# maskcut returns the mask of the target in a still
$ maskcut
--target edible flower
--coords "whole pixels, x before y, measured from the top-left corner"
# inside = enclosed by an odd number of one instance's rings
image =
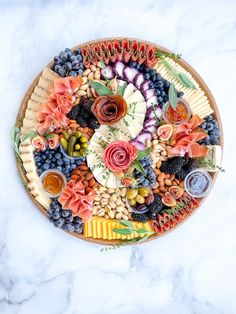
[[[110,96],[103,96],[97,97],[93,104],[91,108],[91,110],[98,120],[98,122],[102,125],[112,125],[116,123],[126,115],[128,108],[128,107],[123,97],[119,95],[114,95]]]
[[[94,196],[94,191],[89,192],[86,196],[84,186],[81,181],[70,180],[67,184],[63,189],[61,194],[58,200],[62,206],[63,209],[67,209],[72,211],[73,216],[78,216],[85,222],[89,221],[91,219],[92,215],[93,200]]]
[[[130,143],[123,141],[114,141],[116,142],[111,142],[106,148],[104,151],[103,156],[103,160],[106,167],[114,172],[118,172],[119,173],[125,171],[127,171],[132,162],[135,160],[138,154],[138,150],[135,146]]]

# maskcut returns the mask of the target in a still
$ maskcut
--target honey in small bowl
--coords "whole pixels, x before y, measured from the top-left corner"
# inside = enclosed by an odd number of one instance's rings
[[[59,171],[56,169],[52,169],[45,171],[40,177],[42,185],[42,188],[46,194],[50,197],[54,198],[59,196],[66,183],[66,179],[64,175]]]
[[[178,98],[176,108],[174,109],[169,102],[166,103],[163,109],[163,114],[164,120],[168,123],[172,124],[176,124],[176,125],[187,121],[190,119],[191,115],[190,107],[189,106],[187,102],[182,98]]]

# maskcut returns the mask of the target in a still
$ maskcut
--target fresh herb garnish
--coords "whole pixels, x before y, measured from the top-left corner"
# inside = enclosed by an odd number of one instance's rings
[[[225,172],[225,169],[224,169],[220,166],[217,165],[212,162],[212,160],[205,158],[199,158],[197,161],[199,167],[209,167],[213,169],[214,170],[218,169],[218,171],[223,172]]]
[[[113,95],[112,91],[106,86],[103,84],[97,81],[90,81],[89,83],[92,88],[94,88],[98,95],[100,96]]]
[[[184,86],[188,88],[196,89],[196,87],[195,85],[184,73],[177,70],[165,59],[168,57],[172,59],[179,59],[181,56],[181,54],[168,53],[164,52],[157,51],[156,50],[155,55],[160,61],[159,62],[165,66],[172,76],[173,76]]]
[[[127,86],[126,82],[125,84],[119,86],[117,92],[118,95],[123,96],[124,94],[124,92]]]
[[[24,136],[22,140],[22,142],[26,141],[27,139],[31,139],[39,134],[35,131],[33,130],[32,130]]]
[[[121,220],[117,222],[127,228],[116,228],[112,229],[112,231],[122,235],[129,235],[135,232],[139,234],[146,234],[142,237],[137,237],[130,239],[124,240],[121,242],[113,246],[101,248],[101,252],[111,250],[118,249],[118,248],[132,244],[138,243],[142,243],[146,241],[150,236],[156,233],[157,232],[151,232],[144,228],[140,228],[136,229],[131,221]]]
[[[135,159],[139,160],[145,157],[149,156],[151,149],[151,147],[149,147],[144,150],[139,150],[138,153],[137,158]]]
[[[168,93],[170,104],[175,111],[177,104],[177,97],[178,99],[177,93],[175,87],[173,83],[170,83],[170,84],[169,88]]]

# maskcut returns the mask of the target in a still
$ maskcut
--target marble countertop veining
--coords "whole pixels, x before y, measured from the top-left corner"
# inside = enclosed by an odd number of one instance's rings
[[[234,96],[235,88],[236,46],[236,2],[232,0],[199,1],[143,0],[128,1],[124,0],[104,1],[75,0],[59,1],[0,0],[0,83],[1,103],[0,126],[1,130],[0,211],[0,314],[7,314],[142,314],[150,313],[173,314],[236,314],[236,217],[235,206],[236,202],[235,183],[236,172],[235,161],[236,148],[234,143],[236,108]],[[155,241],[143,245],[104,252],[100,252],[99,246],[80,241],[51,226],[33,205],[17,177],[16,169],[8,135],[15,118],[20,102],[28,86],[39,71],[62,49],[90,40],[110,36],[126,36],[146,39],[167,47],[176,52],[181,52],[183,56],[202,76],[215,96],[223,121],[225,136],[225,151],[223,163],[226,173],[220,174],[213,190],[205,203],[195,215],[175,231]]]

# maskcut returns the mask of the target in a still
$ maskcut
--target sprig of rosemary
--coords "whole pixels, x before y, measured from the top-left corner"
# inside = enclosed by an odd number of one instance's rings
[[[225,169],[220,166],[217,165],[213,163],[213,161],[209,159],[203,158],[199,158],[197,161],[199,167],[209,167],[213,169],[214,170],[218,169],[218,171],[223,172],[225,172]]]

